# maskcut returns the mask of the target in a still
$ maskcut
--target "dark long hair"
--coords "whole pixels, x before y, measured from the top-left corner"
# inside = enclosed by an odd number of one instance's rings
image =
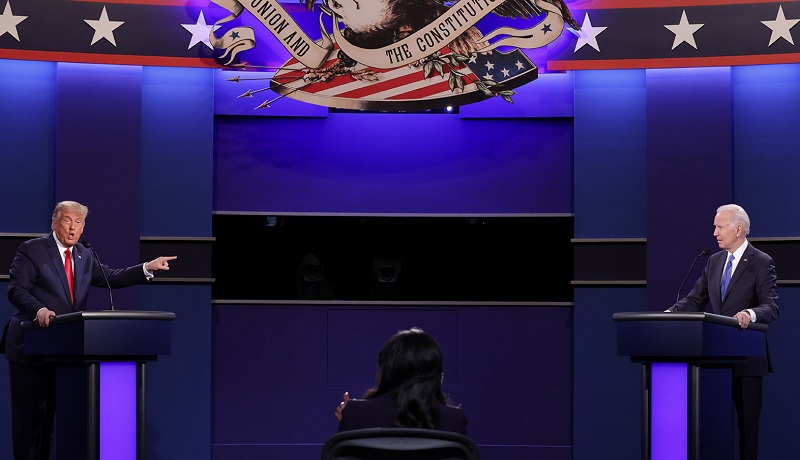
[[[391,394],[397,401],[397,419],[396,423],[398,427],[422,428],[432,429],[437,425],[439,414],[436,405],[446,404],[447,400],[441,388],[443,368],[443,357],[439,345],[431,335],[418,328],[413,328],[397,332],[382,348],[378,356],[378,372],[376,378],[376,387],[368,390],[364,399],[369,399],[386,394]]]

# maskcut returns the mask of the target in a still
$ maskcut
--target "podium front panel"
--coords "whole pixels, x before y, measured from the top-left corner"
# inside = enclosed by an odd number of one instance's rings
[[[619,313],[612,315],[617,325],[617,353],[621,356],[629,356],[641,361],[700,360],[716,361],[728,359],[735,360],[750,356],[766,356],[766,344],[765,333],[767,326],[754,323],[748,329],[739,329],[737,321],[733,318],[701,312],[686,313],[637,312],[639,313]]]
[[[42,356],[44,361],[54,363],[57,369],[58,412],[61,421],[56,428],[56,458],[95,460],[144,460],[146,454],[145,443],[145,363],[171,351],[171,322],[176,316],[170,312],[128,311],[83,311],[56,316],[51,322],[50,327],[42,328],[33,323],[23,324],[26,354]]]
[[[138,356],[143,360],[152,360],[158,355],[171,354],[171,324],[174,314],[166,312],[137,312],[118,311],[88,312],[84,311],[57,316],[48,328],[31,327],[25,328],[25,353],[38,355],[82,358],[91,358],[106,357],[111,360],[118,359],[131,361]]]
[[[733,452],[731,443],[733,422],[730,392],[732,367],[748,357],[766,356],[766,337],[767,325],[754,323],[746,329],[739,328],[737,319],[703,312],[681,313],[651,312],[614,313],[613,318],[617,326],[617,353],[643,365],[642,409],[643,417],[642,444],[642,458],[646,460],[702,460],[706,458],[730,458]],[[719,398],[720,386],[726,389],[727,397]]]

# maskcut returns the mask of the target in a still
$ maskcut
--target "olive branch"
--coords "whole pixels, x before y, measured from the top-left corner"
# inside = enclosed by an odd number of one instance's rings
[[[469,61],[470,57],[456,53],[452,53],[442,57],[441,52],[437,52],[423,60],[423,78],[427,80],[436,71],[444,78],[446,67],[449,71],[448,83],[452,93],[457,89],[464,91],[464,78],[471,80],[482,93],[489,97],[501,96],[506,102],[513,104],[512,96],[518,93],[510,89],[500,89],[500,84],[490,79],[483,80],[479,80],[458,70],[458,67],[465,62]]]

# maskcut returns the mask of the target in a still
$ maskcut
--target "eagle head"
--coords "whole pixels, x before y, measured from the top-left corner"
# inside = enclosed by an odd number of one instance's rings
[[[393,27],[393,26],[399,18],[395,15],[396,4],[401,0],[326,0],[326,5],[335,13],[340,17],[342,22],[353,32],[360,34],[365,33],[367,34]]]

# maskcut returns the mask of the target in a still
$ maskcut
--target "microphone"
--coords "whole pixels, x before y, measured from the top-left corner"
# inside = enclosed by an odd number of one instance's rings
[[[702,256],[707,256],[710,252],[710,248],[704,248],[695,258],[691,265],[689,270],[686,275],[678,290],[676,300],[676,304],[680,299],[680,294],[690,274],[698,259]]]
[[[113,302],[113,298],[112,289],[109,282],[96,251],[92,245],[86,240],[79,241],[86,248],[91,250],[94,258],[100,266],[100,268],[109,291],[110,304],[110,308],[113,312],[115,310]]]

